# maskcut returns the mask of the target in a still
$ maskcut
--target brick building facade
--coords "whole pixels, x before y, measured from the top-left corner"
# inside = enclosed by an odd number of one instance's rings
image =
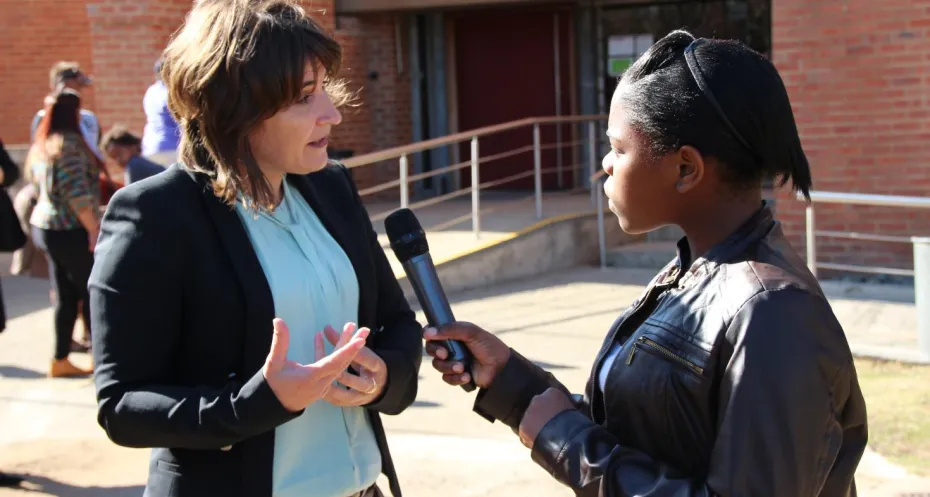
[[[813,166],[816,190],[925,196],[930,185],[930,54],[930,0],[771,0],[770,26],[765,25],[773,59],[788,85],[805,148]],[[95,77],[95,88],[85,95],[85,105],[97,113],[104,128],[121,122],[140,132],[145,121],[141,109],[142,94],[153,80],[152,64],[189,8],[191,0],[0,0],[0,45],[6,48],[0,63],[4,76],[0,93],[0,136],[6,144],[24,144],[28,139],[28,123],[48,89],[48,69],[55,60],[76,60]],[[345,11],[347,5],[364,5],[367,0],[304,0],[307,7],[344,45],[343,75],[359,93],[361,106],[344,110],[344,122],[335,132],[333,146],[358,155],[411,142],[426,135],[415,126],[427,112],[415,99],[414,83],[426,77],[416,69],[410,28],[412,11],[390,12],[383,7],[394,3],[370,0],[382,7]],[[536,7],[561,11],[566,55],[561,62],[572,67],[562,113],[583,113],[600,110],[581,76],[583,65],[604,54],[574,41],[595,27],[580,6],[593,3],[592,2],[536,3]],[[818,229],[899,235],[930,234],[930,215],[909,210],[817,205]],[[909,268],[910,246],[818,239],[819,259],[832,262]],[[782,193],[777,208],[795,247],[803,251],[804,205]],[[449,134],[462,122],[481,122],[460,109],[470,103],[450,101],[439,117],[453,116],[436,129]],[[362,187],[397,178],[395,163],[354,171]],[[473,20],[455,20],[463,5],[482,1],[403,0],[402,4],[443,3],[457,6],[446,10],[443,23],[487,23],[469,12]],[[451,31],[436,50],[460,52],[461,59],[474,39]],[[694,26],[685,2],[655,2],[677,11],[682,25]],[[622,16],[598,17],[602,29],[622,29]],[[433,72],[451,89],[454,67]],[[718,0],[725,7],[757,0]],[[744,29],[736,29],[731,36],[760,36]],[[534,9],[530,0],[513,0]],[[601,80],[595,87],[610,86]],[[431,127],[439,119],[431,115]],[[493,8],[483,5],[470,10]]]
[[[812,164],[815,189],[825,191],[921,196],[930,195],[930,0],[847,0],[843,1],[773,0],[773,53],[775,62],[788,87],[805,150]],[[930,235],[930,212],[896,208],[876,208],[820,204],[815,206],[817,230],[897,235]],[[856,242],[818,237],[818,259],[835,263],[909,268],[912,264],[912,247],[906,243]],[[785,223],[794,245],[803,251],[804,204],[782,195],[779,204],[779,216]]]

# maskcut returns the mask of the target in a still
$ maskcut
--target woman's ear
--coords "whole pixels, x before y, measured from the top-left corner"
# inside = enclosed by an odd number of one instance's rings
[[[692,190],[702,181],[705,171],[705,162],[701,153],[695,148],[691,146],[684,146],[679,151],[677,155],[677,179],[676,188],[679,193],[685,193]]]

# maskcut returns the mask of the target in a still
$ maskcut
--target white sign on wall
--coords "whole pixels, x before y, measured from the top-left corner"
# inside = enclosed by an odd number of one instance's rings
[[[609,76],[618,77],[638,59],[654,42],[654,37],[650,34],[640,34],[636,35],[616,35],[608,37],[608,54],[607,69]]]

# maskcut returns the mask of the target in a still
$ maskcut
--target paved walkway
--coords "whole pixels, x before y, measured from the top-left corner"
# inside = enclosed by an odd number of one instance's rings
[[[89,379],[51,381],[43,376],[51,346],[51,311],[39,305],[47,295],[46,282],[12,277],[2,280],[12,319],[0,342],[0,469],[30,474],[28,490],[0,490],[0,497],[23,496],[96,497],[140,496],[146,473],[148,451],[119,448],[108,441],[95,421],[94,391]],[[551,497],[571,495],[531,461],[528,453],[508,429],[499,424],[491,425],[470,411],[473,395],[443,384],[426,362],[421,370],[421,390],[416,405],[402,415],[386,419],[391,446],[408,497],[433,497],[441,487],[443,497],[487,496],[519,496]],[[639,293],[651,274],[641,271],[580,268],[531,280],[453,296],[456,317],[477,322],[501,335],[511,346],[553,371],[572,389],[582,389],[592,359],[605,331],[618,312]],[[860,496],[892,497],[905,492],[930,494],[930,482],[909,477],[870,452],[859,467]],[[841,320],[854,338],[860,331],[856,310],[863,303],[839,298],[833,300]],[[908,308],[869,303],[889,317],[905,322]],[[871,321],[861,333],[868,333],[877,325]]]

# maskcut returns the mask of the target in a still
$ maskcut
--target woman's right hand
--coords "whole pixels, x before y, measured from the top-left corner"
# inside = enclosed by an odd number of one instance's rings
[[[510,348],[496,336],[471,323],[455,322],[442,326],[438,331],[434,328],[426,328],[423,337],[427,341],[426,348],[427,353],[434,358],[432,362],[434,368],[443,374],[443,379],[447,384],[459,386],[469,382],[470,376],[461,362],[447,360],[448,352],[441,342],[447,340],[457,340],[468,348],[473,358],[471,369],[475,384],[481,388],[488,388],[510,358]]]
[[[290,412],[297,412],[324,397],[335,381],[350,365],[365,345],[369,330],[365,328],[359,329],[350,341],[330,354],[325,356],[322,332],[315,336],[316,363],[305,365],[286,359],[289,343],[289,330],[282,319],[273,319],[274,331],[271,348],[262,371],[266,381],[282,405]]]

